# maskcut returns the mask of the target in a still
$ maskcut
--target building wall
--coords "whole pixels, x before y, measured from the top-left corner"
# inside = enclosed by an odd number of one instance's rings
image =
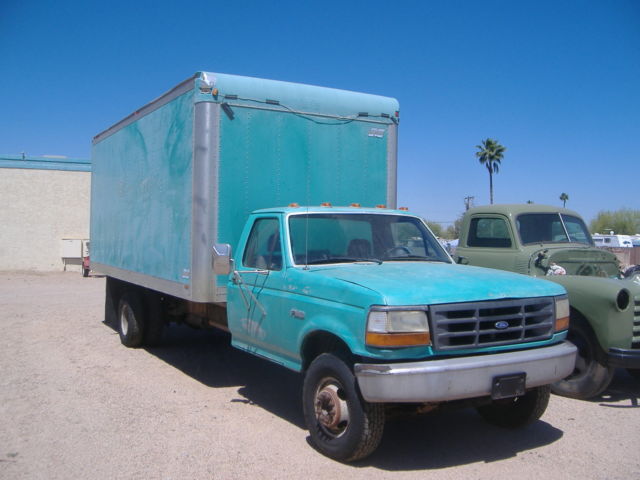
[[[63,270],[66,266],[61,256],[62,238],[89,239],[90,179],[91,173],[87,171],[76,171],[32,168],[0,168],[0,270],[24,270],[47,271]],[[80,270],[80,260],[67,260],[66,270]]]

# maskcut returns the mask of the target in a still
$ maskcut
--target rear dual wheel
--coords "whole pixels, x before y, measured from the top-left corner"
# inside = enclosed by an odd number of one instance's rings
[[[122,344],[128,347],[133,348],[138,347],[142,345],[144,328],[144,309],[139,295],[134,291],[124,292],[120,300],[118,311],[118,331]]]
[[[121,341],[125,346],[132,348],[143,346],[156,346],[161,340],[165,322],[160,295],[152,290],[143,291],[135,289],[130,289],[123,293],[119,302],[117,322],[118,330]]]

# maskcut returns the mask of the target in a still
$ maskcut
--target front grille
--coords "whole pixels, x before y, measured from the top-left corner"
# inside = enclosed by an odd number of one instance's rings
[[[555,305],[553,297],[545,297],[468,303],[445,304],[430,306],[429,310],[431,318],[431,334],[435,350],[446,351],[483,347],[489,347],[514,344],[548,339],[553,335],[555,320]]]
[[[640,349],[640,295],[634,296],[634,313],[633,330],[632,343],[631,348],[636,349]]]

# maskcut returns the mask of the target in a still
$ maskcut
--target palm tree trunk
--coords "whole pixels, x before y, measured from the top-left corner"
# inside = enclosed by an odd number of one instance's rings
[[[493,187],[492,176],[492,172],[493,171],[489,170],[490,180],[490,204],[493,204]]]

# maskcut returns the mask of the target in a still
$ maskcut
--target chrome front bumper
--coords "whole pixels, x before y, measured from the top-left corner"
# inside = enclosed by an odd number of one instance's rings
[[[354,369],[362,395],[368,402],[403,402],[407,403],[438,402],[486,396],[490,395],[494,377],[522,372],[526,372],[526,388],[550,384],[566,377],[573,372],[577,348],[567,341],[553,346],[501,353],[464,357],[453,357],[439,360],[388,364],[356,364]]]

